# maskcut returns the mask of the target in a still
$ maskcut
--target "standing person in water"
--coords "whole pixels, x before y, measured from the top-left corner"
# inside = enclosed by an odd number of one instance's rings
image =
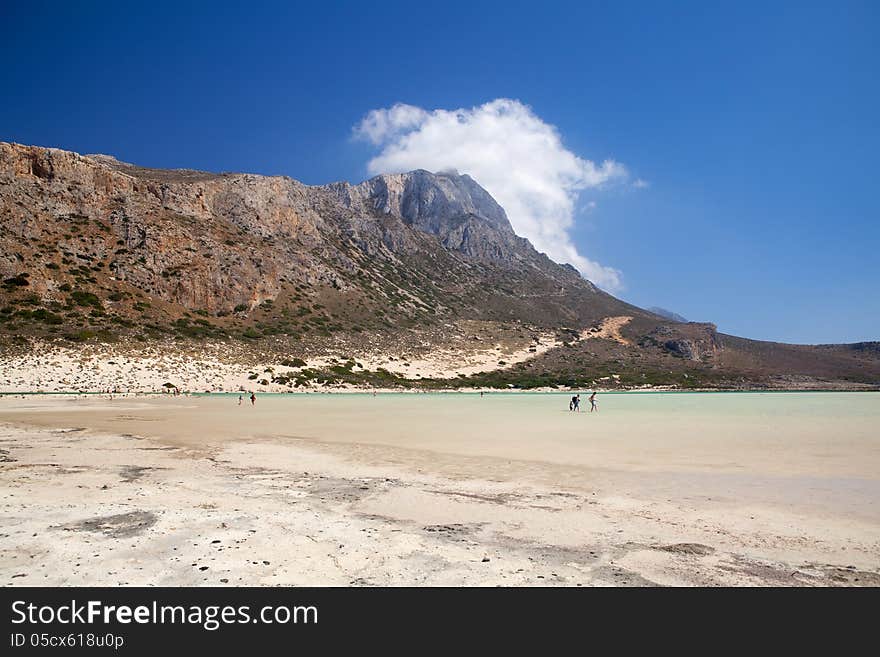
[[[598,413],[598,407],[597,403],[595,399],[597,393],[595,391],[590,395],[589,399],[591,406],[590,412],[592,413],[594,410]]]
[[[252,392],[250,396],[250,399],[253,407],[255,404],[255,402],[256,398],[254,393]]]

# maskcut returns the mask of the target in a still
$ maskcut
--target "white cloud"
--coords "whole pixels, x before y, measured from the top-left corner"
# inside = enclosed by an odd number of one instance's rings
[[[633,187],[639,189],[643,189],[649,187],[650,183],[638,177],[633,183]]]
[[[428,118],[429,114],[425,110],[410,105],[398,104],[389,109],[374,110],[369,113],[355,129],[357,136],[366,139],[375,145],[379,145],[388,140],[398,137],[407,130],[415,129]]]
[[[403,104],[369,112],[354,129],[355,136],[379,147],[381,151],[367,163],[370,174],[402,172],[420,168],[436,172],[454,170],[469,174],[493,196],[505,210],[516,233],[528,238],[536,248],[558,262],[571,263],[587,278],[606,290],[615,291],[622,288],[621,271],[597,263],[580,253],[571,240],[576,204],[580,192],[627,176],[626,167],[610,159],[599,163],[581,158],[565,148],[556,129],[542,120],[527,106],[516,100],[498,99],[470,109],[428,111],[421,108]]]

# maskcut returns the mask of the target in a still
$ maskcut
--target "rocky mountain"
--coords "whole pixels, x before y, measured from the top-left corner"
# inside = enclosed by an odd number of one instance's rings
[[[676,385],[763,385],[793,377],[869,385],[880,383],[880,359],[875,348],[852,346],[797,347],[749,341],[719,334],[712,324],[679,323],[635,307],[602,292],[568,265],[556,264],[514,233],[503,209],[470,176],[422,171],[378,176],[361,183],[308,186],[286,177],[141,168],[104,155],[84,156],[63,150],[0,143],[0,332],[6,349],[28,349],[47,341],[67,344],[222,341],[283,354],[307,355],[317,351],[430,350],[447,344],[452,335],[478,343],[551,331],[558,346],[514,367],[499,367],[462,383],[528,385],[593,380],[613,368],[621,385],[668,383]]]
[[[657,306],[653,306],[646,309],[650,312],[666,319],[678,322],[687,322],[688,320],[684,317],[672,311]]]

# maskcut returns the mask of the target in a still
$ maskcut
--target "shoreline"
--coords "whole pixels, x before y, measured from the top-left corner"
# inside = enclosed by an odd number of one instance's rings
[[[184,391],[178,394],[161,391],[45,391],[39,390],[17,391],[0,391],[0,397],[33,396],[112,396],[116,398],[159,397],[199,397],[249,395],[252,391],[259,396],[277,397],[303,395],[342,394],[363,395],[384,394],[413,395],[436,394],[487,394],[500,395],[555,394],[562,395],[592,391],[604,395],[633,394],[789,394],[812,393],[880,393],[880,387],[850,388],[683,388],[661,387],[603,389],[590,387],[565,389],[553,388],[536,388],[530,389],[512,388],[372,388],[318,387],[306,390],[298,389],[283,391],[241,390],[229,391]]]

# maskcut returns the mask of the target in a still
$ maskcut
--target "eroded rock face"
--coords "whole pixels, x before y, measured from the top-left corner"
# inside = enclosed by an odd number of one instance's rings
[[[684,324],[668,324],[660,325],[641,339],[639,344],[644,347],[657,346],[675,356],[694,361],[704,360],[713,358],[719,353],[723,346],[721,339],[714,324],[693,322]]]
[[[530,244],[516,236],[504,211],[487,192],[468,176],[442,173],[436,175],[421,169],[410,173],[381,175],[359,184],[337,183],[326,187],[347,207],[362,215],[395,217],[417,230],[437,236],[445,248],[480,259],[505,262],[512,262],[520,250],[531,250]]]
[[[104,261],[110,254],[114,257],[107,265],[112,275],[161,298],[188,307],[214,311],[255,304],[276,294],[280,279],[298,259],[265,247],[264,239],[286,237],[303,244],[319,240],[322,218],[308,207],[304,186],[288,179],[238,175],[224,176],[186,172],[157,174],[125,165],[105,156],[91,158],[64,151],[0,144],[0,187],[3,193],[2,220],[7,236],[0,267],[4,276],[13,275],[21,265],[14,242],[53,244],[70,260]],[[31,271],[35,292],[47,291],[46,277]],[[315,276],[323,275],[319,267],[313,267]],[[100,230],[85,230],[98,225]]]

